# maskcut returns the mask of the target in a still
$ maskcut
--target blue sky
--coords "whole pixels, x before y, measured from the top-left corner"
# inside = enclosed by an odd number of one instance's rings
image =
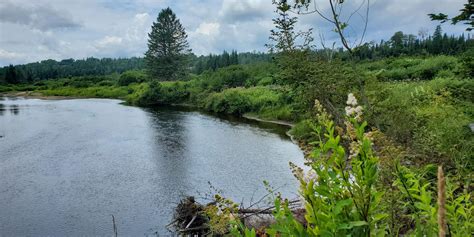
[[[253,51],[266,51],[265,45],[268,41],[269,31],[273,28],[271,19],[276,16],[270,0],[158,0],[1,0],[0,5],[0,65],[24,63],[44,60],[49,58],[58,60],[68,58],[82,59],[88,57],[121,57],[142,56],[147,47],[147,34],[160,9],[170,6],[186,28],[191,48],[195,54],[219,53],[224,50]],[[387,39],[396,31],[417,34],[420,29],[425,29],[432,33],[436,24],[428,19],[427,14],[433,12],[443,12],[454,15],[466,1],[462,0],[371,0],[368,30],[365,41]],[[337,41],[337,36],[326,21],[314,14],[300,17],[299,28],[304,29],[313,28],[316,46],[320,47],[320,35],[324,35],[324,41],[329,45]],[[349,32],[353,41],[360,38],[361,24],[355,17]],[[463,34],[464,27],[445,24],[442,29],[449,34]],[[363,0],[348,1],[347,11],[352,9]],[[327,9],[327,0],[316,0],[323,12]]]

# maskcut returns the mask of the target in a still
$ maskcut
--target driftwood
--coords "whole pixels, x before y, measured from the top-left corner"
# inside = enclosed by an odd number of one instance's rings
[[[173,221],[166,227],[175,231],[185,234],[205,234],[209,229],[208,224],[208,218],[204,214],[204,206],[200,204],[195,201],[194,197],[186,197],[178,204],[175,210]]]
[[[206,206],[214,205],[217,203],[213,202],[205,204],[200,204],[195,201],[194,197],[186,197],[177,205],[173,220],[167,227],[172,231],[188,235],[204,235],[210,233],[209,220],[204,211]],[[235,217],[241,220],[244,225],[248,227],[262,230],[274,223],[273,212],[276,206],[269,206],[262,208],[257,208],[253,207],[258,203],[252,203],[249,207],[245,208],[242,207],[238,209]],[[294,214],[295,218],[304,224],[304,218],[305,210],[301,206],[300,200],[293,200],[288,202],[290,208]],[[262,199],[257,202],[260,202]]]

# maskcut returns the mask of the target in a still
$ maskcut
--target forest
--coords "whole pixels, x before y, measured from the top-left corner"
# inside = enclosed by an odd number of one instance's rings
[[[169,8],[162,11],[153,26],[148,43],[149,50],[140,58],[66,59],[61,61],[49,60],[21,65],[9,65],[0,69],[0,92],[10,94],[96,98],[117,98],[137,106],[183,105],[214,113],[251,117],[271,121],[283,121],[294,124],[289,132],[305,152],[309,172],[290,164],[291,170],[300,184],[299,191],[303,202],[302,209],[294,210],[291,201],[271,190],[273,224],[258,228],[246,225],[244,220],[234,217],[239,215],[238,204],[219,195],[215,196],[214,205],[204,206],[191,216],[183,217],[176,229],[181,229],[206,226],[205,231],[214,235],[251,236],[438,236],[471,236],[474,232],[474,208],[472,204],[474,159],[474,41],[469,30],[461,35],[447,35],[442,28],[450,25],[438,25],[429,36],[425,30],[417,33],[394,32],[392,37],[375,42],[366,42],[355,47],[345,45],[343,24],[337,24],[336,32],[341,33],[342,46],[314,49],[315,40],[294,30],[299,18],[290,14],[290,10],[304,5],[305,1],[288,4],[284,1],[274,1],[276,15],[274,20],[275,28],[271,33],[268,52],[242,52],[232,51],[198,56],[188,51],[185,31],[174,13]],[[163,53],[159,43],[170,39],[160,38],[160,19],[173,21],[181,38],[175,41],[177,53],[168,55]],[[463,20],[460,16],[455,23],[463,22],[472,23],[471,15]],[[467,3],[466,8],[472,12],[472,3]],[[196,214],[202,222],[194,221]],[[335,7],[345,4],[341,0]],[[435,14],[433,20],[441,20]]]

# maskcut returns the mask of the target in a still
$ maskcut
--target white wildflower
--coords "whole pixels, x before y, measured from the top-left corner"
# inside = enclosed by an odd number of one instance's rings
[[[346,105],[345,110],[347,116],[352,116],[354,112],[354,108],[349,106],[347,106]]]
[[[357,100],[353,94],[351,92],[350,94],[349,92],[348,97],[346,104],[352,106],[357,106],[358,104]]]
[[[359,106],[357,100],[353,94],[351,92],[348,96],[347,102],[346,102],[348,106],[345,107],[346,116],[354,118],[358,121],[361,121],[362,119],[363,109],[362,106]]]
[[[355,114],[354,118],[358,121],[360,122],[362,119],[362,113],[363,115],[362,110],[364,109],[360,106],[356,106],[358,107],[354,108],[354,112]]]
[[[356,106],[354,110],[355,112],[355,113],[359,115],[360,114],[362,114],[362,108],[363,110],[362,106],[357,106],[357,108]]]

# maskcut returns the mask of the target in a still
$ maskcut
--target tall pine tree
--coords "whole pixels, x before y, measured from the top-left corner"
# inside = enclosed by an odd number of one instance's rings
[[[189,45],[187,41],[187,35],[184,28],[181,24],[179,20],[170,8],[166,8],[161,11],[158,16],[157,21],[153,23],[151,32],[148,34],[149,38],[148,43],[148,50],[145,54],[145,58],[148,71],[151,78],[161,80],[159,81],[172,80],[177,80],[182,79],[186,76],[188,69],[188,57],[190,52]]]
[[[5,80],[6,82],[11,84],[15,84],[19,83],[19,80],[18,75],[14,66],[10,64],[7,69],[5,75]]]

